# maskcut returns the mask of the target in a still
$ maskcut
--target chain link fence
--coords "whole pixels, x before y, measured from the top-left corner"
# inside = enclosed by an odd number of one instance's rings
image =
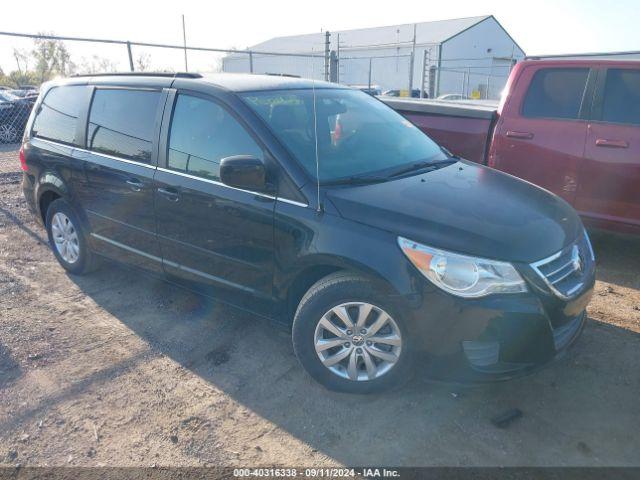
[[[454,100],[467,99],[498,99],[514,62],[509,58],[440,59],[440,45],[422,45],[418,51],[406,46],[349,46],[339,42],[332,46],[328,32],[302,45],[292,45],[284,38],[279,51],[242,50],[59,36],[44,34],[23,34],[0,31],[0,144],[19,143],[42,82],[56,77],[83,74],[99,74],[128,71],[137,72],[153,71],[170,72],[225,72],[286,75],[330,81],[356,87],[374,95],[384,94],[394,96],[433,98],[441,96]]]

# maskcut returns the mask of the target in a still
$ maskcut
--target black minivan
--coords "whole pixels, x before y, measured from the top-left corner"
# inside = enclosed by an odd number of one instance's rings
[[[358,90],[333,84],[285,77],[235,74],[128,74],[71,78],[45,84],[29,121],[20,153],[24,193],[31,208],[46,227],[53,252],[62,266],[73,275],[89,272],[100,256],[140,267],[208,295],[291,326],[294,350],[303,366],[318,381],[330,389],[359,393],[386,390],[418,370],[440,378],[462,380],[504,379],[530,371],[561,354],[581,332],[594,284],[595,262],[589,239],[577,214],[566,202],[542,189],[508,175],[452,156],[400,115],[375,98]]]

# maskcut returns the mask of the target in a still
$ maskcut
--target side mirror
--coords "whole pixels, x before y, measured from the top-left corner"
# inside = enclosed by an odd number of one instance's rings
[[[237,155],[228,157],[222,159],[220,165],[220,178],[223,183],[229,186],[237,188],[261,192],[267,190],[266,169],[264,161],[256,157],[249,155]]]

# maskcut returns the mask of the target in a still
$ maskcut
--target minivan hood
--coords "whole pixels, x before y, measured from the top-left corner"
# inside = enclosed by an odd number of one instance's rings
[[[327,196],[342,216],[348,219],[379,228],[433,247],[490,259],[529,263],[548,257],[576,239],[583,227],[578,215],[565,201],[543,189],[509,175],[479,165],[464,161],[422,174],[382,183],[359,186],[337,187],[327,191]]]

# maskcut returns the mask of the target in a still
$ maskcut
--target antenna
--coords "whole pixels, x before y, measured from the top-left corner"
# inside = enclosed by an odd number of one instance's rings
[[[317,124],[317,110],[316,106],[317,100],[316,95],[315,82],[314,61],[315,57],[313,54],[313,48],[311,60],[312,64],[312,92],[313,106],[314,128],[315,153],[316,167],[316,175],[317,197],[317,212],[320,213],[322,212],[322,207],[320,197],[319,161],[318,135]]]
[[[185,72],[188,72],[187,51],[186,40],[186,36],[185,17],[183,13],[182,15],[182,21],[183,37],[184,57],[185,68]]]

